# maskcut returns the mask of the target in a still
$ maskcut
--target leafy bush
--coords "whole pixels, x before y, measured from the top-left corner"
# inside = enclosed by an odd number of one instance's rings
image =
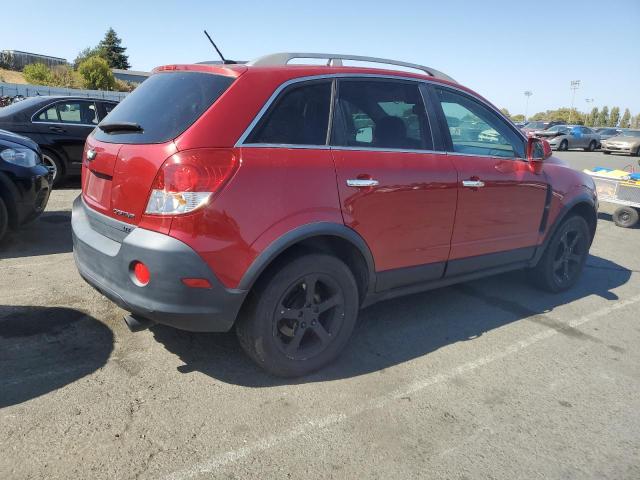
[[[80,78],[78,73],[74,71],[71,67],[66,65],[62,66],[56,66],[51,69],[51,86],[70,88],[82,88],[82,82]]]
[[[41,63],[37,63],[31,64],[25,66],[23,70],[23,74],[26,81],[31,84],[38,85],[51,85],[52,79],[52,73],[50,69],[45,65]]]
[[[78,65],[78,72],[82,79],[83,87],[89,89],[114,90],[116,86],[116,80],[112,73],[106,60],[98,56],[91,56]]]

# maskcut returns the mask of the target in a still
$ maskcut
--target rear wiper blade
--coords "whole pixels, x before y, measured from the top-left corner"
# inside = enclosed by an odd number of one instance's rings
[[[108,122],[104,123],[100,123],[97,127],[106,133],[127,132],[143,132],[143,128],[138,124],[134,122]]]

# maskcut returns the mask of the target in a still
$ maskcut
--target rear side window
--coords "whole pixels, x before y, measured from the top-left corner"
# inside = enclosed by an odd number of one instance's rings
[[[417,83],[381,80],[340,80],[338,91],[338,106],[336,114],[333,144],[339,146],[371,148],[412,149],[433,149],[431,133],[429,129],[422,98]]]
[[[230,86],[234,79],[229,77],[207,73],[199,72],[171,71],[153,75],[140,85],[111,111],[106,122],[110,124],[131,123],[139,125],[143,131],[137,132],[120,131],[109,134],[99,129],[95,129],[95,138],[103,142],[137,144],[164,143],[177,137],[198,119],[222,94]]]
[[[55,105],[48,108],[42,112],[38,115],[37,120],[42,121],[53,121],[57,122],[61,119],[59,119],[57,110]]]
[[[293,85],[285,90],[276,100],[273,105],[249,136],[245,143],[254,144],[326,145],[326,141],[329,119],[331,92],[331,81],[323,81]]]

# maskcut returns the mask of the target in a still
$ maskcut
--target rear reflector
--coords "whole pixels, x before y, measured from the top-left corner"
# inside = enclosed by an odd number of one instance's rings
[[[152,215],[177,215],[191,212],[205,205],[213,194],[220,189],[236,170],[238,162],[232,151],[219,149],[194,149],[174,154],[164,162],[154,180],[145,213]]]
[[[133,273],[133,276],[139,286],[144,286],[148,284],[150,280],[150,273],[146,265],[138,261],[134,261],[131,266],[131,269]]]
[[[183,278],[182,283],[189,287],[194,288],[212,288],[211,284],[208,279],[202,278]]]

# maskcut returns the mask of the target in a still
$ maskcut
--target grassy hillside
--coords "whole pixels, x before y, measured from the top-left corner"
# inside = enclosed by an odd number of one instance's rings
[[[0,69],[0,81],[3,81],[9,83],[25,84],[27,83],[24,78],[22,72],[11,71],[11,70]]]

